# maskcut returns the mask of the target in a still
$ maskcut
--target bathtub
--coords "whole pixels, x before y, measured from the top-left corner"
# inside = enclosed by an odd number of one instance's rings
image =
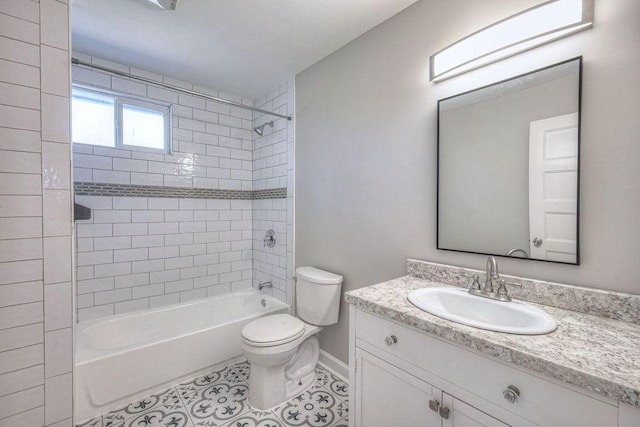
[[[91,321],[79,323],[76,328],[75,393],[75,411],[76,421],[82,421],[123,406],[158,389],[195,376],[206,368],[242,355],[240,330],[245,324],[261,316],[288,312],[289,306],[270,296],[254,291],[245,291]]]

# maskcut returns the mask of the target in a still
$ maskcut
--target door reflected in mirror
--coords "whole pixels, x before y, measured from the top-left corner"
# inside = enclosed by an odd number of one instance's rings
[[[578,224],[581,57],[491,85],[442,100],[438,102],[438,205],[437,248],[441,249],[575,264],[579,263]]]

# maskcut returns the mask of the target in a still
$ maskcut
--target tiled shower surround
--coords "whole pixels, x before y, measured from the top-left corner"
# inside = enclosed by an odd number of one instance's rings
[[[293,247],[287,236],[293,236],[293,191],[293,125],[289,121],[218,103],[80,67],[74,65],[72,74],[74,83],[172,103],[173,145],[172,154],[160,154],[79,144],[74,144],[74,180],[76,184],[76,202],[93,209],[91,220],[77,221],[77,300],[78,320],[82,321],[249,288],[259,281],[272,281],[274,288],[268,291],[281,300],[288,301],[287,285],[291,286],[293,273]],[[81,60],[253,106],[252,101],[79,53],[73,54]],[[293,82],[288,82],[258,100],[260,108],[284,114],[293,114]],[[277,242],[274,248],[263,247],[262,239],[269,228],[277,232]],[[252,127],[274,119],[274,129],[267,127],[262,138],[254,132]]]
[[[235,200],[76,196],[76,202],[92,208],[92,221],[78,221],[77,232],[78,315],[80,321],[93,318],[175,303],[251,287],[252,281],[251,240],[252,200]]]
[[[286,187],[287,191],[286,199],[259,199],[253,201],[253,269],[254,281],[271,281],[274,285],[272,295],[293,305],[294,267],[294,193],[294,122],[261,114],[256,112],[254,116],[254,125],[260,125],[267,121],[274,121],[273,130],[266,126],[264,137],[254,133],[253,172],[254,177],[253,184],[254,192],[258,193],[264,189]],[[257,108],[290,116],[294,116],[294,82],[290,80],[280,85],[280,88],[267,94],[254,102]],[[272,228],[278,236],[275,248],[264,247],[263,240],[265,232]]]

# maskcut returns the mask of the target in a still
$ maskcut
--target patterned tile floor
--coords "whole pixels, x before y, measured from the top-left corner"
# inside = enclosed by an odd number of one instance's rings
[[[250,366],[246,361],[212,371],[208,374],[170,388],[163,392],[132,403],[125,407],[108,413],[84,423],[77,427],[283,427],[287,426],[344,427],[348,426],[348,386],[346,382],[320,365],[316,366],[316,381],[308,390],[270,411],[260,411],[253,408],[247,403]]]

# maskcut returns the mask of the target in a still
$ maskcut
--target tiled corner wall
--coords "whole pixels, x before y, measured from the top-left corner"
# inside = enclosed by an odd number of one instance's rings
[[[72,423],[72,327],[73,323],[72,296],[72,251],[69,98],[69,7],[67,1],[47,0],[2,0],[0,4],[0,427],[38,427],[43,426],[70,427]]]
[[[83,321],[248,288],[252,285],[252,200],[207,199],[164,197],[117,197],[94,196],[76,196],[76,202],[93,209],[92,219],[77,222],[78,321]],[[74,65],[72,72],[74,83],[172,103],[173,121],[173,149],[171,154],[160,154],[79,144],[74,144],[74,178],[76,182],[151,186],[164,189],[169,197],[168,187],[229,190],[250,192],[253,188],[252,163],[253,141],[253,124],[251,111],[114,76]],[[84,61],[249,105],[252,101],[137,69],[74,52],[74,56]],[[122,186],[123,190],[135,192],[135,188]]]
[[[254,117],[254,127],[273,120],[273,128],[265,127],[263,136],[254,135],[253,168],[253,186],[255,190],[283,187],[287,188],[287,199],[253,200],[253,276],[255,282],[271,281],[274,286],[272,293],[276,297],[286,301],[291,305],[293,301],[294,251],[294,198],[294,120],[289,121],[285,119],[269,116],[255,112]],[[255,106],[261,109],[289,116],[294,116],[294,80],[288,80],[255,102]],[[273,229],[276,233],[276,244],[274,248],[264,247],[263,240],[268,229]]]

